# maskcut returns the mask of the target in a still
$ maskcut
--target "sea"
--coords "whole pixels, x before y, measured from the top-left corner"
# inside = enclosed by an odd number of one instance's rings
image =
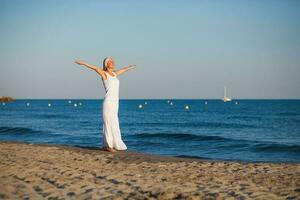
[[[258,162],[271,162],[300,163],[300,100],[236,100],[225,102],[215,99],[119,99],[119,121],[122,138],[129,150],[153,154],[179,157],[198,158],[210,160]],[[0,103],[0,141],[18,141],[28,143],[38,143],[55,144],[95,149],[102,147],[102,107],[103,99],[18,99],[13,102],[5,103]]]

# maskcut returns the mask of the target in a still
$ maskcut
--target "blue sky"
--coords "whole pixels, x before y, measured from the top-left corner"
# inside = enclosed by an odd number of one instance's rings
[[[86,68],[74,64],[75,59],[82,59],[89,63],[102,67],[102,60],[107,56],[115,57],[117,68],[136,63],[136,69],[120,76],[120,98],[221,98],[224,84],[228,89],[228,95],[234,98],[300,98],[299,82],[300,68],[300,2],[295,0],[233,1],[175,1],[137,1],[67,0],[63,1],[15,0],[0,0],[0,94],[17,98],[104,98],[104,90],[101,79],[96,73]]]

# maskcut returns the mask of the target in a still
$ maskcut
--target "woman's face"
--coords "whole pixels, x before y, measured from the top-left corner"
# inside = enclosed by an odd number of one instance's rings
[[[113,59],[110,59],[107,63],[107,68],[114,69],[115,67],[115,63]]]

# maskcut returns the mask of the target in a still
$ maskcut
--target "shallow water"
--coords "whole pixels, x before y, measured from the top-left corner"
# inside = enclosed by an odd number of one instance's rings
[[[238,100],[225,103],[219,100],[173,100],[169,101],[165,100],[119,100],[119,118],[122,137],[129,150],[134,150],[154,154],[224,160],[284,162],[300,162],[300,100]],[[0,104],[0,140],[11,141],[19,141],[35,143],[62,144],[76,146],[101,147],[102,143],[102,100],[72,100],[65,99],[61,100],[18,100],[4,105]],[[189,110],[185,110],[185,105],[189,105]],[[140,103],[144,108],[139,108]],[[51,108],[47,104],[51,102]]]

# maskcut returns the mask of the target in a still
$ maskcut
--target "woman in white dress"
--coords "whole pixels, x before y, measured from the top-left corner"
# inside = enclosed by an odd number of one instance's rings
[[[103,82],[104,88],[106,93],[104,98],[102,107],[103,111],[102,110],[103,133],[103,144],[102,142],[103,147],[102,149],[107,151],[114,152],[118,150],[125,150],[128,148],[123,141],[121,135],[119,124],[118,114],[119,102],[119,81],[118,76],[135,67],[135,65],[130,65],[119,70],[115,70],[115,64],[114,60],[110,57],[106,57],[103,61],[103,69],[93,65],[88,64],[83,61],[75,61],[77,64],[85,66],[96,71],[101,77]]]

